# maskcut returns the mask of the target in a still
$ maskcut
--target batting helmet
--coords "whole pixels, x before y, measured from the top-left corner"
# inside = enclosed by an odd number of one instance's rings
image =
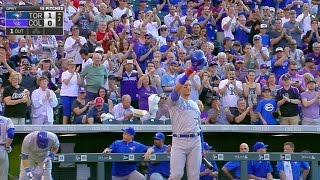
[[[37,137],[37,141],[36,139],[37,145],[40,149],[44,149],[48,147],[49,140],[48,137],[48,133],[44,131],[40,131],[39,133],[38,131]]]
[[[190,59],[193,67],[197,69],[195,70],[201,70],[206,64],[207,60],[205,55],[203,51],[201,50],[197,50],[195,51],[191,54],[191,58]]]
[[[155,134],[154,139],[160,140],[164,140],[165,139],[165,135],[163,133],[159,132]]]

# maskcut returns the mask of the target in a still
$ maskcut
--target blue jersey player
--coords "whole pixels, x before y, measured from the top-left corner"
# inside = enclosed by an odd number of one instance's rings
[[[143,153],[147,152],[147,153],[151,154],[151,148],[133,140],[134,137],[136,133],[133,127],[129,127],[121,130],[123,131],[122,140],[118,140],[114,142],[107,148],[102,152],[104,153]],[[145,177],[141,173],[136,170],[137,168],[137,162],[113,162],[112,165],[112,180],[145,180]]]
[[[168,161],[162,161],[160,162],[152,162],[148,163],[148,176],[150,180],[167,180],[170,174],[170,162]],[[170,152],[171,148],[170,144],[169,146],[164,144],[165,136],[163,133],[159,132],[158,133],[157,132],[153,138],[154,140],[154,144],[152,147],[153,151],[151,152],[156,153],[165,153]],[[150,157],[145,157],[145,160],[148,160],[149,158]]]
[[[200,171],[201,171],[200,174],[200,180],[216,180],[218,176],[218,169],[215,161],[211,161],[212,167],[213,165],[213,170],[208,169],[204,163],[201,164]],[[206,155],[209,150],[212,149],[212,146],[209,146],[207,142],[203,142],[203,144],[202,146],[204,151],[204,155]]]

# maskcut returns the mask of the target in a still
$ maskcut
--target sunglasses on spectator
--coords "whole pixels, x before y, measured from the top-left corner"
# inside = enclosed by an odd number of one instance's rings
[[[63,47],[63,45],[58,45],[58,47]]]
[[[289,45],[298,45],[296,43],[292,43]]]
[[[163,28],[159,30],[163,31],[166,31],[168,29],[166,28]]]
[[[298,71],[298,69],[290,69],[290,71]]]
[[[103,54],[105,52],[101,51],[96,51],[96,53]]]
[[[78,30],[78,28],[74,28],[72,29],[73,31]]]

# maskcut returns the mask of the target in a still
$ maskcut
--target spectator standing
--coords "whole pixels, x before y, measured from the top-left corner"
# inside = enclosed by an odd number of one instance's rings
[[[285,48],[290,41],[291,43],[292,38],[289,34],[289,31],[285,28],[282,27],[282,20],[280,19],[276,19],[275,22],[275,29],[271,31],[270,32],[270,40],[271,44],[273,47],[273,52],[276,52],[276,48],[279,47]]]
[[[129,59],[124,61],[123,61],[119,70],[117,74],[117,78],[120,80],[121,84],[121,96],[127,94],[131,96],[132,104],[133,107],[137,108],[139,107],[138,102],[138,86],[137,86],[139,78],[141,77],[143,73],[139,65],[136,60]],[[134,68],[134,64],[137,69],[137,71],[132,68]]]
[[[107,95],[108,95],[107,92],[107,91],[104,87],[100,87],[97,92],[97,97],[99,97],[103,98],[104,102],[106,102],[108,105],[108,112],[111,112],[113,108],[113,104],[112,100],[109,99]]]
[[[96,32],[92,31],[91,30],[88,34],[87,41],[83,46],[82,49],[86,49],[86,50],[88,53],[89,57],[92,57],[93,53],[94,53],[96,48],[102,45],[98,44],[97,40],[97,36]],[[84,69],[84,67],[81,68]],[[81,53],[80,54],[81,56]]]
[[[280,86],[277,83],[277,78],[275,74],[273,73],[269,73],[267,81],[267,85],[270,89],[271,91],[271,95],[272,97],[276,97],[276,95],[279,88],[280,90]]]
[[[206,29],[206,36],[208,41],[213,42],[214,42],[215,38],[215,30],[216,20],[214,16],[213,17],[213,13],[210,9],[210,5],[205,5],[204,7],[203,5],[202,15],[198,17],[198,22],[199,22],[201,27]]]
[[[303,68],[299,70],[301,71],[298,72],[298,74],[302,75],[306,73],[309,73],[313,75],[313,77],[317,77],[317,70],[313,67],[315,67],[315,62],[314,58],[310,57],[307,57],[305,61],[305,64]]]
[[[231,107],[236,108],[237,106],[237,101],[239,98],[243,93],[243,89],[242,84],[240,81],[236,80],[235,74],[235,70],[233,69],[231,69],[227,71],[227,79],[222,80],[219,84],[219,92],[222,96],[222,107]]]
[[[169,94],[171,93],[174,88],[175,85],[177,80],[177,70],[178,66],[179,66],[177,61],[174,60],[170,62],[169,63],[168,71],[161,77],[161,85],[164,93],[168,95]]]
[[[280,124],[283,125],[298,125],[300,120],[299,116],[298,105],[301,103],[299,90],[291,85],[290,82],[290,76],[286,74],[281,77],[282,84],[283,82],[283,87],[278,90],[276,98],[278,107],[280,107],[280,114],[281,112],[280,120]]]
[[[99,14],[95,16],[95,18],[94,27],[91,29],[96,30],[96,26],[101,22],[108,22],[113,20],[113,18],[109,15],[107,14],[108,8],[108,7],[105,3],[101,3],[100,5],[99,3]]]
[[[101,54],[95,53],[92,58],[93,62],[92,64],[86,66],[84,70],[80,73],[80,77],[85,79],[86,80],[86,84],[87,96],[88,101],[90,101],[94,100],[97,95],[96,93],[100,87],[103,87],[107,79],[108,75],[108,74],[105,67],[101,64],[102,58]]]
[[[258,114],[260,121],[259,123],[263,125],[276,125],[278,124],[277,119],[277,117],[274,117],[274,113],[277,109],[277,103],[275,99],[271,97],[271,89],[267,86],[263,86],[262,88],[262,92],[263,98],[258,102],[256,110]]]
[[[149,73],[148,73],[139,78],[138,84],[139,102],[139,109],[143,110],[147,110],[148,112],[149,108],[148,101],[148,97],[152,94],[157,94],[157,89],[153,86],[150,85],[151,82],[150,81]],[[150,74],[152,72],[151,70]]]
[[[302,68],[302,64],[306,63],[305,62],[304,54],[302,50],[300,49],[302,48],[297,48],[297,44],[296,40],[292,40],[289,47],[290,49],[289,53],[289,57],[287,57],[291,60],[289,61],[295,61],[296,65],[297,63],[298,69],[301,69]]]
[[[229,37],[233,40],[234,39],[234,35],[232,34],[232,30],[236,24],[237,20],[236,22],[235,9],[235,7],[233,6],[229,6],[227,12],[228,16],[222,19],[221,25],[223,30],[224,30],[224,35],[225,37]]]
[[[9,79],[10,85],[9,85],[4,88],[3,95],[3,100],[5,105],[4,116],[10,118],[15,125],[24,125],[25,123],[26,108],[31,105],[30,94],[30,92],[23,87],[19,85],[21,82],[21,78],[22,80],[21,74],[14,72],[10,74]]]
[[[301,37],[303,32],[302,28],[302,24],[296,20],[296,12],[293,10],[291,10],[290,13],[290,21],[284,23],[283,28],[285,28],[289,33],[292,38],[293,39],[295,40],[298,48],[299,50],[302,46],[302,39]],[[292,41],[288,41],[291,42],[292,44]]]
[[[80,68],[81,67],[76,67],[75,61],[73,60],[68,60],[68,70],[62,73],[61,81],[62,81],[61,89],[60,94],[62,102],[63,108],[63,124],[68,124],[68,121],[71,115],[73,102],[75,101],[78,95],[79,84],[80,86],[81,84],[81,80],[80,76],[78,72]]]
[[[319,102],[320,96],[319,92],[315,91],[316,85],[316,81],[313,79],[311,79],[311,80],[307,82],[307,88],[306,92],[301,93],[302,107],[302,115],[303,113],[302,125],[319,125],[320,123],[319,107],[320,101]]]
[[[289,70],[290,71],[286,74],[290,76],[290,82],[291,86],[292,86],[296,87],[299,91],[300,92],[304,92],[306,87],[305,82],[303,76],[298,74],[298,69],[296,63],[294,61],[290,61]],[[280,86],[283,86],[283,84],[281,80],[279,83]]]
[[[114,20],[117,19],[115,20],[120,20],[120,19],[123,14],[127,14],[127,15],[131,20],[133,17],[133,13],[132,9],[129,9],[132,7],[128,4],[128,0],[120,0],[119,2],[119,6],[113,10],[112,16]]]
[[[272,71],[276,76],[276,81],[280,80],[280,77],[284,74],[288,72],[289,64],[290,66],[290,61],[288,60],[289,54],[289,50],[287,47],[283,53],[283,48],[281,47],[279,47],[275,49],[276,57],[272,60],[271,61],[271,65]]]
[[[181,22],[179,14],[178,15],[177,10],[175,6],[170,6],[169,9],[169,15],[168,13],[165,17],[164,15],[164,24],[169,28],[174,28],[178,29],[178,27],[182,25],[182,22]]]
[[[263,46],[262,41],[262,37],[259,35],[255,35],[253,38],[253,43],[252,52],[254,57],[255,57],[259,64],[259,67],[262,64],[267,64],[269,66],[271,65],[269,59],[269,52],[268,48]]]
[[[95,21],[95,16],[93,12],[89,8],[89,6],[86,6],[86,1],[80,1],[80,5],[76,14],[72,17],[72,21],[74,24],[71,28],[77,26],[77,27],[79,31],[79,35],[85,38],[90,31],[90,23]],[[73,30],[71,34],[73,35]],[[83,42],[82,45],[84,44]]]
[[[298,22],[302,24],[303,35],[305,35],[310,29],[311,31],[311,20],[312,16],[311,18],[309,3],[304,3],[303,6],[303,12],[299,15],[298,16],[296,19]]]
[[[18,39],[18,46],[15,48],[11,50],[11,54],[10,58],[11,57],[15,55],[18,55],[19,52],[28,53],[28,51],[21,51],[21,48],[26,48],[28,50],[26,47],[26,43],[27,43],[25,39],[26,38],[22,38],[22,37]]]
[[[158,39],[159,35],[158,30],[161,24],[161,21],[157,14],[156,9],[157,8],[153,8],[152,11],[150,10],[146,12],[146,17],[142,23],[141,27],[146,29],[148,33],[149,33],[156,39]]]
[[[259,96],[260,98],[261,91],[261,87],[259,83],[255,82],[255,71],[253,70],[249,70],[246,77],[246,81],[243,85],[243,89],[244,95],[247,99],[249,106],[251,106],[251,105],[255,108],[258,102]]]
[[[303,9],[303,5],[304,3],[308,3],[308,4],[310,3],[309,0],[288,0],[286,8],[287,6],[287,8],[292,10],[295,11],[299,16],[302,13]]]
[[[63,25],[64,33],[64,39],[68,39],[67,38],[70,34],[71,36],[70,31],[71,26],[73,26],[72,17],[77,13],[77,9],[72,5],[70,1],[72,0],[65,0],[63,1],[64,11],[64,27]]]
[[[65,42],[64,49],[66,52],[66,56],[64,57],[72,59],[76,61],[77,66],[81,66],[82,62],[82,59],[79,52],[80,50],[86,42],[87,42],[85,38],[79,35],[79,28],[77,25],[73,25],[70,29],[71,33],[71,36],[67,38]]]
[[[234,37],[234,38],[240,41],[241,45],[244,46],[247,42],[248,44],[249,40],[250,28],[246,27],[246,16],[244,15],[240,15],[237,17],[236,26],[233,26],[232,33],[233,31]]]
[[[57,98],[55,94],[52,90],[48,89],[48,83],[49,81],[47,77],[43,76],[42,76],[37,80],[39,87],[39,88],[33,91],[32,94],[31,98],[32,104],[32,124],[35,125],[52,125],[54,120],[53,108],[57,106],[58,102]]]

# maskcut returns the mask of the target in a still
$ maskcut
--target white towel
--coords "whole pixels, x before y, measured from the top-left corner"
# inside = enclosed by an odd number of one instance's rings
[[[283,161],[284,168],[284,172],[286,176],[286,180],[293,180],[293,176],[292,169],[290,161]]]

